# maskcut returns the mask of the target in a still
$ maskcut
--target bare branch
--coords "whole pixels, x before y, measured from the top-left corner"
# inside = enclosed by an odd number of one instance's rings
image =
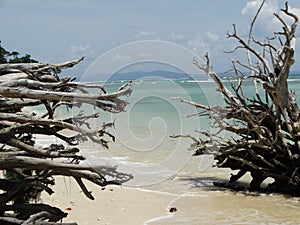
[[[236,32],[236,28],[234,24],[233,26],[234,32],[231,34],[228,33],[227,37],[230,38],[234,38],[238,40],[242,45],[244,48],[248,50],[252,53],[262,62],[268,73],[271,73],[272,71],[267,60],[257,51],[249,46],[245,41],[238,36]]]
[[[209,117],[213,127],[217,131],[195,139],[190,135],[173,135],[172,137],[180,137],[189,138],[194,141],[190,148],[194,149],[194,155],[213,154],[218,166],[235,170],[239,170],[237,174],[231,175],[229,183],[222,186],[235,188],[233,183],[236,182],[248,172],[252,178],[250,184],[250,190],[261,191],[261,183],[268,177],[275,180],[266,190],[286,193],[299,196],[300,178],[299,164],[300,140],[300,110],[297,104],[295,93],[288,90],[288,78],[291,67],[294,63],[295,43],[295,31],[298,24],[298,17],[289,11],[287,2],[283,12],[294,20],[290,25],[285,18],[275,14],[275,16],[283,25],[283,32],[275,32],[274,38],[267,38],[265,43],[256,40],[253,36],[254,22],[258,17],[265,2],[263,0],[251,23],[249,32],[248,41],[244,41],[237,33],[236,27],[233,23],[233,33],[226,36],[235,39],[240,43],[235,49],[243,49],[247,52],[248,66],[238,60],[231,59],[232,65],[231,71],[235,74],[233,82],[229,82],[233,91],[229,91],[227,85],[212,71],[210,61],[206,53],[206,65],[200,65],[194,58],[194,64],[212,78],[218,87],[219,91],[224,95],[225,106],[207,106],[183,99],[177,98],[178,100],[203,110],[195,115]],[[243,89],[246,83],[245,79],[250,79],[254,81],[255,91],[254,97],[245,96]],[[251,75],[243,75],[242,71],[246,68],[250,70]],[[252,63],[249,52],[257,58],[257,62]],[[226,130],[233,136],[224,135]],[[274,40],[279,42],[279,47],[277,48],[278,43],[274,44]],[[214,151],[206,151],[210,148]]]
[[[5,178],[0,181],[1,194],[0,199],[0,213],[6,217],[0,217],[1,222],[19,224],[43,224],[52,225],[67,215],[57,208],[42,204],[29,204],[28,201],[37,198],[38,194],[45,191],[49,194],[54,193],[50,186],[54,184],[54,175],[74,177],[84,194],[90,199],[94,199],[85,186],[82,179],[88,180],[100,186],[113,185],[119,185],[133,178],[132,175],[119,172],[116,167],[102,166],[92,167],[83,163],[85,157],[80,155],[79,142],[90,141],[108,148],[108,141],[115,141],[115,137],[107,130],[114,126],[114,122],[106,123],[97,128],[91,128],[88,120],[99,117],[99,113],[89,113],[81,112],[76,115],[67,113],[58,120],[55,111],[62,106],[67,108],[80,107],[85,104],[97,107],[102,110],[114,113],[122,112],[128,103],[123,98],[131,94],[131,81],[122,86],[115,92],[109,93],[100,85],[73,82],[75,78],[71,77],[60,78],[58,74],[64,69],[72,67],[84,59],[83,58],[59,64],[31,63],[0,64],[0,170],[7,171]],[[55,137],[64,144],[49,143],[49,146],[41,147],[36,144],[36,135],[43,135]],[[90,93],[91,89],[98,89],[99,93]],[[38,106],[36,114],[33,106]]]

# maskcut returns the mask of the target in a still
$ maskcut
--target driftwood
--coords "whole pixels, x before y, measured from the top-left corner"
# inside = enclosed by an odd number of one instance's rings
[[[207,154],[214,154],[217,166],[234,170],[238,170],[238,174],[232,174],[228,186],[232,185],[248,172],[252,175],[249,189],[261,190],[261,184],[267,178],[273,178],[274,182],[267,187],[269,191],[283,192],[296,195],[300,195],[300,111],[296,101],[295,91],[289,91],[287,79],[294,61],[295,45],[295,34],[298,23],[298,17],[290,11],[287,2],[281,12],[293,22],[289,25],[282,16],[276,13],[273,15],[282,23],[283,31],[274,33],[274,37],[266,39],[266,42],[256,41],[252,35],[253,24],[263,6],[264,0],[251,24],[248,40],[244,40],[239,36],[235,25],[233,25],[233,32],[226,34],[228,38],[236,39],[240,44],[233,52],[239,49],[247,50],[247,64],[237,60],[232,60],[234,77],[235,81],[230,81],[230,86],[224,84],[211,68],[208,54],[205,55],[207,64],[201,66],[195,58],[194,64],[212,78],[216,84],[219,92],[223,94],[226,106],[208,106],[178,98],[181,101],[203,110],[198,115],[209,115],[215,128],[219,128],[217,132],[208,134],[196,140],[193,146],[196,155]],[[252,98],[244,95],[243,84],[245,79],[253,79],[256,95]],[[220,138],[223,130],[233,133],[233,139]],[[243,73],[246,69],[251,71],[247,74]]]
[[[61,107],[80,107],[84,104],[88,104],[105,111],[113,113],[118,113],[123,111],[128,103],[121,98],[132,93],[130,82],[113,93],[107,93],[103,86],[92,84],[86,84],[74,82],[74,78],[70,77],[59,78],[58,74],[63,70],[78,64],[83,58],[56,65],[41,63],[10,63],[0,64],[0,168],[4,173],[4,177],[0,181],[0,220],[0,224],[55,224],[68,214],[55,207],[43,204],[33,203],[42,191],[53,194],[51,186],[55,184],[55,176],[59,175],[73,177],[88,198],[94,199],[93,195],[86,187],[83,180],[88,180],[100,186],[105,186],[111,184],[121,184],[131,179],[131,175],[119,172],[114,167],[104,166],[96,170],[81,162],[86,159],[80,152],[78,144],[85,141],[90,141],[100,144],[106,149],[110,140],[114,141],[114,136],[107,130],[112,127],[114,123],[107,123],[97,128],[90,128],[88,120],[99,117],[97,113],[88,115],[81,113],[68,115],[64,118],[56,118],[55,111]],[[46,147],[38,146],[35,142],[36,135],[54,136],[64,144],[53,143]],[[34,106],[39,106],[43,113],[38,113],[27,110]],[[66,136],[66,130],[71,130],[70,134]]]

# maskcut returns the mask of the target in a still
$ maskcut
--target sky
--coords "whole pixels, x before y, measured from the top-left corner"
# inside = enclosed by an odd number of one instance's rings
[[[103,68],[103,72],[112,68],[116,70],[141,59],[155,61],[159,54],[166,56],[159,59],[164,63],[170,63],[176,67],[185,56],[180,53],[186,51],[201,59],[205,53],[209,52],[211,64],[216,72],[223,72],[229,69],[231,65],[228,59],[233,56],[223,53],[232,49],[237,45],[236,41],[226,38],[227,31],[232,32],[232,24],[236,24],[239,35],[247,39],[249,25],[262,0],[211,0],[207,1],[201,0],[129,0],[125,1],[117,0],[50,0],[0,0],[0,24],[1,30],[0,39],[4,48],[11,51],[17,51],[23,54],[30,54],[33,58],[43,62],[58,63],[85,56],[85,60],[78,68],[79,73],[83,73],[96,61],[106,56],[106,65],[113,64]],[[267,0],[265,5],[254,27],[254,36],[261,41],[267,36],[271,36],[273,31],[280,30],[280,24],[273,16],[273,12],[278,12],[280,8],[284,7],[284,0]],[[300,16],[300,0],[290,0],[289,4],[293,11]],[[296,63],[292,69],[300,71],[300,50],[296,50]],[[297,44],[300,45],[300,32],[297,30]],[[239,52],[235,57],[245,57],[245,53]],[[119,68],[113,68],[117,61]],[[172,47],[180,50],[169,51]],[[192,68],[192,58],[188,62]],[[147,42],[147,48],[142,44]],[[173,59],[169,62],[168,57]],[[167,54],[163,52],[171,51]],[[127,49],[136,49],[131,51]]]

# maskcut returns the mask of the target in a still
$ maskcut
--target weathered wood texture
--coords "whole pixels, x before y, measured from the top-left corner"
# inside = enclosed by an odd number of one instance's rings
[[[74,115],[70,113],[64,118],[57,118],[55,113],[60,107],[71,108],[80,107],[86,104],[91,105],[103,111],[114,113],[122,112],[128,103],[122,99],[124,96],[131,95],[131,82],[113,93],[107,93],[104,87],[94,84],[87,84],[74,82],[74,78],[70,77],[59,78],[58,74],[63,70],[78,64],[83,58],[56,65],[41,63],[0,64],[0,170],[4,171],[5,176],[0,181],[0,188],[3,192],[0,196],[0,224],[53,224],[62,220],[67,214],[59,209],[48,205],[33,203],[42,191],[53,194],[52,186],[55,182],[55,176],[59,175],[73,177],[88,198],[95,199],[85,186],[83,179],[88,180],[100,186],[105,186],[111,184],[120,184],[132,178],[129,174],[118,172],[116,168],[103,165],[95,170],[83,162],[85,158],[80,151],[78,144],[85,141],[91,141],[99,144],[104,148],[108,148],[108,142],[115,138],[108,130],[113,128],[114,123],[107,123],[95,129],[89,126],[88,120],[99,117],[98,113],[87,115],[80,113]],[[38,146],[35,142],[35,135],[54,136],[64,144],[53,143],[46,147]],[[39,110],[45,110],[41,113],[35,113],[31,110],[33,106],[40,106]],[[89,93],[96,89],[98,94]],[[65,130],[71,131],[67,136]]]
[[[235,25],[233,25],[233,32],[228,34],[228,38],[236,39],[240,44],[233,52],[239,49],[247,50],[248,64],[244,64],[239,60],[232,60],[234,79],[229,85],[225,85],[211,68],[208,55],[206,54],[206,64],[201,66],[195,58],[194,64],[214,80],[226,103],[225,107],[219,106],[208,106],[178,98],[183,102],[190,104],[203,110],[199,115],[209,115],[212,121],[212,126],[219,128],[217,132],[200,137],[193,145],[195,149],[195,156],[207,153],[214,154],[217,166],[240,171],[235,175],[231,176],[230,183],[234,183],[242,177],[245,173],[250,172],[252,177],[250,188],[256,190],[260,190],[261,184],[268,177],[273,178],[274,182],[268,186],[268,190],[300,195],[300,111],[297,104],[295,92],[288,89],[288,79],[291,67],[294,63],[295,43],[295,35],[298,19],[296,15],[290,11],[287,2],[285,8],[281,10],[283,14],[273,14],[282,23],[283,31],[274,33],[274,37],[266,39],[265,43],[256,41],[252,35],[252,28],[259,11],[252,22],[248,41],[244,40],[239,36]],[[245,96],[243,89],[244,81],[253,79],[256,93],[255,97]],[[220,138],[223,130],[232,133],[234,138]],[[292,21],[290,26],[284,19]],[[240,71],[251,70],[246,74]]]

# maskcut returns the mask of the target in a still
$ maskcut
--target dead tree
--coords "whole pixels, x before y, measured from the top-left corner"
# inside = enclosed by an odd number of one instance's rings
[[[70,77],[59,78],[59,74],[62,70],[78,64],[83,58],[56,65],[41,63],[14,63],[0,64],[0,168],[5,174],[0,181],[0,224],[53,224],[67,216],[61,209],[44,204],[36,204],[34,201],[40,192],[54,193],[51,186],[55,184],[55,176],[66,176],[73,177],[84,193],[89,199],[94,199],[93,195],[86,187],[83,180],[88,180],[100,186],[105,186],[111,184],[120,184],[131,179],[131,175],[119,172],[114,167],[104,166],[97,168],[97,171],[84,162],[85,158],[78,146],[80,142],[91,141],[96,143],[108,149],[108,142],[115,138],[108,130],[113,127],[113,123],[106,123],[97,128],[90,128],[88,120],[99,117],[98,113],[87,115],[80,112],[74,115],[70,113],[64,118],[57,118],[56,111],[61,107],[66,107],[70,109],[74,107],[80,107],[86,104],[91,105],[103,111],[118,113],[123,111],[128,102],[121,98],[132,93],[130,84],[113,93],[108,93],[101,85],[74,82],[74,78]],[[47,147],[37,146],[35,139],[37,135],[52,136],[58,138],[62,143],[53,143]],[[40,113],[34,112],[33,106],[39,106]],[[73,132],[64,132],[69,130]]]
[[[196,155],[208,153],[214,154],[217,166],[234,170],[238,170],[238,174],[231,174],[230,181],[226,186],[234,187],[234,183],[249,171],[252,177],[250,188],[254,190],[260,190],[262,182],[267,178],[273,178],[274,182],[268,186],[268,190],[300,195],[300,111],[297,104],[295,92],[288,89],[288,79],[291,67],[294,62],[295,44],[296,40],[295,34],[298,23],[298,17],[289,10],[287,2],[282,10],[284,16],[292,21],[291,26],[283,16],[276,13],[274,15],[280,22],[284,29],[280,32],[275,32],[273,38],[267,38],[265,42],[257,41],[252,35],[253,25],[264,3],[264,1],[251,23],[248,41],[239,36],[235,25],[233,25],[233,33],[227,33],[227,37],[237,40],[239,44],[234,51],[244,49],[247,53],[247,63],[243,63],[239,60],[232,60],[235,81],[230,82],[230,85],[225,85],[219,77],[212,71],[208,54],[206,54],[206,64],[201,66],[195,58],[194,64],[212,78],[216,84],[219,92],[224,96],[225,106],[211,106],[203,105],[181,99],[180,100],[201,109],[200,116],[210,116],[213,126],[219,129],[216,133],[205,133],[205,137],[200,137],[193,145]],[[255,96],[244,96],[243,83],[247,78],[254,81]],[[221,138],[220,133],[225,130],[232,133],[234,138]],[[245,69],[251,72],[245,75]]]

